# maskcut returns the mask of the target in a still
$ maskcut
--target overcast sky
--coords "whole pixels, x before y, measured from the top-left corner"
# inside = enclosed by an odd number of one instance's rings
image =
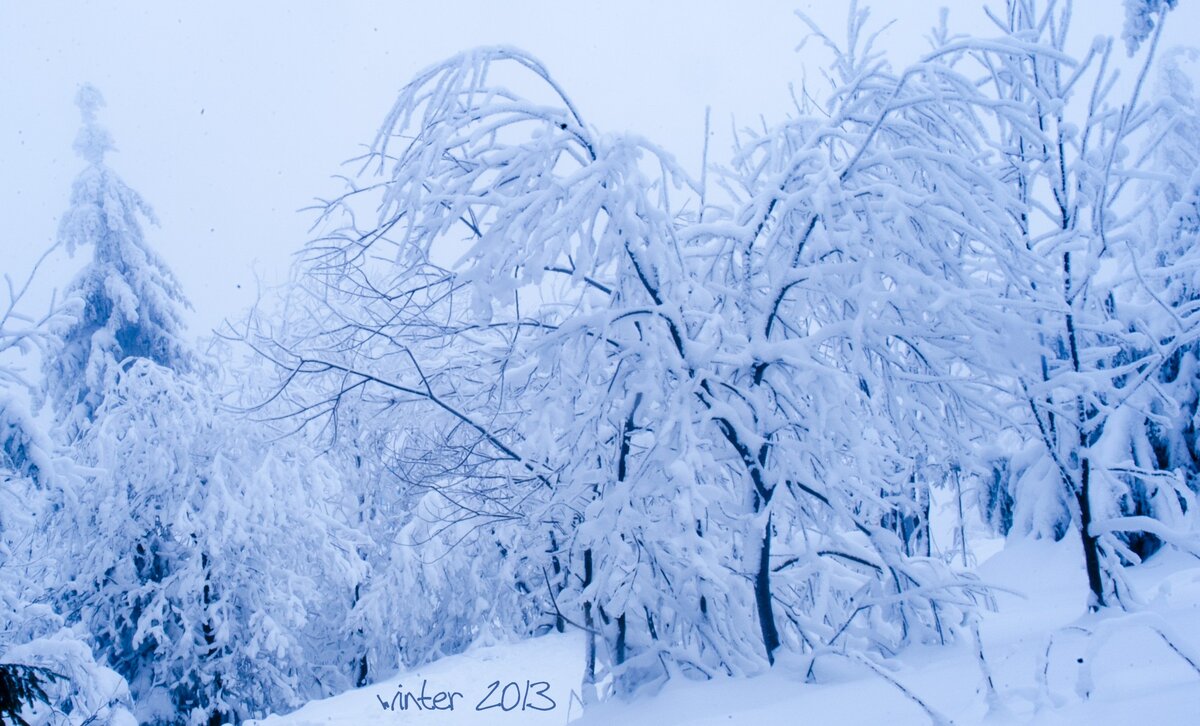
[[[705,106],[711,106],[716,130],[755,122],[759,114],[778,121],[790,108],[788,82],[817,77],[822,57],[815,43],[796,53],[806,29],[792,12],[800,7],[840,38],[850,1],[760,0],[749,2],[610,0],[599,2],[466,1],[442,2],[59,2],[0,0],[0,215],[0,273],[22,275],[52,240],[81,161],[70,150],[79,119],[72,102],[78,83],[89,80],[103,91],[109,105],[99,116],[117,142],[108,163],[156,209],[162,226],[148,230],[148,238],[177,274],[196,309],[191,328],[201,334],[252,303],[256,274],[270,284],[284,277],[292,255],[307,238],[312,215],[296,211],[339,186],[329,178],[371,138],[399,88],[419,69],[464,48],[500,42],[525,48],[543,60],[590,122],[602,131],[636,131],[664,146],[695,171],[702,144]],[[874,19],[899,18],[884,40],[903,62],[927,48],[922,35],[936,22],[938,2],[882,1],[871,3]],[[1078,0],[1076,36],[1084,44],[1099,31],[1120,35],[1120,0]],[[1200,23],[1200,1],[1186,0],[1170,20],[1168,43],[1190,42]],[[952,29],[984,29],[979,0],[950,1]],[[84,260],[59,256],[40,281],[40,294],[65,283]]]

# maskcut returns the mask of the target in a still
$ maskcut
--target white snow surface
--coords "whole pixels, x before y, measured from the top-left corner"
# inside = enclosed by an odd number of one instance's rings
[[[476,647],[463,654],[447,657],[380,682],[327,699],[311,702],[289,714],[251,722],[246,726],[324,726],[328,725],[367,726],[374,724],[435,724],[439,726],[508,724],[517,725],[563,724],[582,715],[578,692],[583,670],[584,638],[577,633],[551,635],[511,644]],[[458,692],[464,695],[454,698],[454,710],[422,710],[410,699],[407,710],[385,710],[381,704],[395,700],[397,709],[401,708],[397,691],[412,692],[419,696],[424,683],[429,697],[438,692]],[[500,701],[505,685],[517,682],[528,709],[519,705],[506,713],[501,707],[485,708]],[[548,684],[544,697],[539,697],[539,682]],[[514,703],[513,691],[510,687],[506,706]],[[493,682],[498,682],[497,688],[489,694]]]
[[[764,676],[704,681],[673,680],[657,694],[603,703],[582,714],[577,695],[583,660],[584,639],[580,634],[552,635],[508,645],[481,646],[364,688],[310,703],[293,713],[256,722],[266,726],[315,726],[329,724],[553,724],[643,726],[750,724],[959,724],[1200,724],[1200,674],[1187,660],[1200,664],[1200,559],[1167,550],[1127,574],[1144,603],[1138,611],[1085,614],[1087,591],[1076,535],[1060,541],[1013,540],[974,570],[995,589],[996,611],[983,614],[980,628],[983,650],[998,696],[989,703],[985,676],[969,642],[954,646],[911,648],[885,665],[888,680],[864,666],[830,658],[817,661],[814,684],[804,682],[809,661],[792,656]],[[492,683],[524,682],[546,680],[556,705],[551,711],[474,709]],[[453,711],[383,710],[380,699],[391,700],[398,690],[418,691],[426,680],[428,693],[445,690],[464,692]],[[898,685],[926,704],[932,714],[903,693]],[[1174,652],[1160,633],[1165,633],[1180,653]]]

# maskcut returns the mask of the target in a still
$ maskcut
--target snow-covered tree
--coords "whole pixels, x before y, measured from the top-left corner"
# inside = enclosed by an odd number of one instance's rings
[[[833,120],[802,119],[743,153],[746,200],[698,219],[673,212],[676,196],[702,192],[661,150],[637,136],[602,135],[589,127],[540,63],[509,48],[489,48],[463,54],[423,72],[402,92],[368,160],[381,175],[328,205],[329,232],[309,247],[310,328],[259,343],[279,363],[298,412],[335,415],[349,397],[374,396],[377,424],[397,433],[410,429],[391,412],[419,412],[426,438],[406,437],[397,459],[419,462],[403,477],[432,489],[440,504],[421,510],[478,552],[491,539],[519,564],[506,581],[594,635],[587,678],[606,665],[627,685],[645,683],[668,661],[700,674],[753,672],[769,664],[781,645],[811,651],[893,649],[905,641],[948,636],[971,586],[923,555],[915,534],[901,542],[886,524],[919,521],[923,483],[950,460],[948,450],[909,451],[916,441],[942,433],[962,404],[942,381],[960,343],[937,326],[973,329],[939,295],[966,276],[953,254],[965,241],[964,206],[992,202],[957,177],[963,166],[938,167],[958,151],[971,122],[937,110],[936,95],[964,93],[937,72],[895,78],[866,56],[861,83],[836,100],[846,108]],[[880,310],[891,315],[885,293],[899,284],[917,284],[918,298],[869,337],[861,331]],[[903,188],[914,181],[954,187],[940,198],[951,208],[928,211]],[[802,219],[815,189],[828,206],[822,226]],[[795,298],[811,269],[830,289]],[[926,251],[917,225],[938,236],[942,250]],[[916,157],[890,168],[888,143]],[[515,82],[542,89],[533,99],[515,94]],[[853,306],[870,298],[879,303],[858,314]],[[378,224],[360,229],[363,214],[374,214]],[[880,250],[897,236],[906,246]]]
[[[128,684],[114,671],[96,662],[86,637],[78,628],[63,628],[7,649],[0,657],[0,721],[39,726],[136,726]],[[24,704],[13,704],[5,698],[13,692],[3,693],[13,673],[27,684],[14,693]]]
[[[1130,151],[1163,110],[1143,86],[1171,3],[1133,3],[1155,17],[1137,36],[1149,42],[1128,97],[1115,105],[1110,98],[1116,71],[1111,41],[1098,40],[1083,59],[1073,59],[1066,50],[1071,8],[1014,0],[994,23],[1015,43],[1035,43],[1022,52],[999,52],[982,47],[971,56],[983,66],[979,86],[997,108],[1022,109],[1001,117],[991,144],[999,163],[993,174],[1019,195],[1016,217],[1022,238],[1014,250],[1024,262],[999,268],[988,282],[1000,297],[996,309],[1018,313],[1008,335],[1029,345],[1013,358],[1011,371],[996,381],[1009,389],[1009,421],[1022,445],[1005,467],[1016,530],[1059,538],[1071,530],[1081,541],[1093,608],[1116,604],[1126,595],[1121,563],[1137,562],[1148,550],[1133,542],[1148,534],[1186,544],[1179,531],[1185,514],[1194,510],[1182,476],[1162,470],[1147,434],[1175,405],[1155,381],[1197,334],[1188,301],[1164,294],[1188,268],[1148,235],[1144,216],[1159,205],[1157,189],[1154,201],[1132,199],[1132,180],[1150,174],[1153,155]]]
[[[68,296],[64,301],[52,300],[49,311],[44,316],[34,317],[19,310],[21,301],[26,297],[37,272],[47,257],[58,245],[54,245],[41,256],[24,282],[19,284],[8,274],[4,275],[8,300],[0,317],[0,471],[5,472],[7,482],[16,477],[25,477],[36,483],[42,478],[42,473],[53,468],[54,446],[33,416],[29,404],[38,400],[39,385],[23,369],[21,360],[32,354],[45,355],[54,349],[57,339],[53,329],[71,325],[78,313],[78,299]]]
[[[79,490],[68,523],[85,535],[68,542],[63,603],[89,630],[105,660],[130,681],[140,719],[149,723],[208,723],[216,719],[237,720],[287,707],[350,685],[341,668],[329,660],[328,634],[336,631],[348,608],[358,558],[329,511],[337,498],[337,473],[302,448],[272,442],[272,433],[223,410],[203,381],[194,381],[144,358],[125,363],[78,446],[83,458],[97,471]]]
[[[140,721],[160,724],[233,722],[290,706],[348,685],[343,668],[331,660],[328,633],[336,633],[351,605],[349,594],[359,564],[349,537],[328,512],[340,498],[336,471],[297,441],[276,446],[276,433],[229,410],[221,401],[213,358],[197,353],[183,337],[181,310],[186,304],[173,275],[142,238],[139,215],[152,219],[148,206],[103,164],[112,142],[94,118],[102,102],[97,91],[86,85],[76,98],[85,120],[75,147],[89,164],[73,186],[71,208],[61,224],[60,241],[70,249],[93,244],[94,256],[68,290],[83,306],[76,319],[54,327],[58,340],[44,366],[46,386],[63,435],[83,473],[60,486],[54,524],[67,534],[46,543],[59,564],[54,585],[57,607],[89,636],[98,657],[128,681]]]
[[[82,312],[69,324],[57,328],[62,347],[44,361],[46,387],[64,437],[72,440],[88,425],[126,357],[144,358],[182,372],[192,367],[191,354],[182,336],[181,310],[188,306],[172,273],[147,243],[142,232],[142,219],[156,221],[150,206],[105,164],[105,154],[114,148],[108,131],[96,122],[97,111],[104,106],[103,96],[91,85],[83,85],[75,98],[84,122],[75,142],[75,149],[88,165],[73,183],[70,204],[60,223],[59,238],[69,252],[91,245],[92,257],[68,288],[68,294],[82,300]]]
[[[1178,0],[1124,0],[1125,19],[1122,34],[1129,56],[1134,55],[1142,44],[1154,34],[1156,29],[1160,29],[1163,18],[1167,11],[1176,7]]]
[[[64,620],[53,607],[53,592],[60,569],[49,543],[66,535],[55,512],[64,504],[60,496],[65,486],[79,479],[75,466],[51,439],[30,409],[29,402],[38,398],[37,384],[26,376],[20,365],[26,354],[46,354],[54,348],[53,327],[70,323],[78,307],[74,299],[51,303],[48,314],[40,317],[27,316],[18,309],[37,271],[53,247],[45,253],[20,287],[6,275],[8,302],[0,318],[0,721],[13,723],[129,726],[133,721],[128,687],[120,676],[95,661],[85,631],[64,627]]]
[[[540,600],[527,601],[530,593],[545,592],[537,566],[521,562],[508,516],[495,516],[463,498],[459,507],[447,486],[463,486],[466,498],[490,489],[495,497],[507,496],[487,467],[495,465],[494,456],[476,448],[477,429],[461,430],[460,419],[440,420],[441,409],[432,403],[397,399],[396,392],[386,386],[341,385],[347,376],[335,371],[317,384],[306,373],[280,368],[286,386],[280,391],[261,391],[257,414],[308,423],[304,436],[337,468],[341,485],[340,520],[356,534],[353,544],[363,566],[352,590],[353,610],[343,627],[341,652],[359,686],[401,667],[459,651],[480,637],[527,636],[554,619],[537,613]],[[293,287],[278,308],[254,316],[254,338],[264,341],[304,340],[324,334],[323,318],[307,314],[320,308],[320,285]],[[257,349],[285,367],[296,361],[272,346]]]
[[[1121,565],[1139,560],[1139,535],[1186,543],[1192,493],[1158,453],[1186,394],[1166,395],[1165,366],[1195,342],[1190,299],[1182,290],[1189,238],[1143,235],[1190,193],[1148,187],[1153,205],[1128,200],[1150,157],[1127,152],[1165,112],[1140,90],[1170,3],[1148,4],[1152,24],[1129,32],[1147,47],[1131,98],[1112,105],[1112,42],[1102,40],[1078,61],[1066,52],[1069,7],[1015,0],[994,18],[1002,36],[982,40],[935,29],[930,52],[898,71],[872,45],[864,13],[853,14],[845,44],[813,31],[833,53],[828,94],[806,93],[794,119],[739,135],[731,163],[697,182],[651,141],[593,129],[540,62],[510,47],[479,48],[430,67],[404,88],[348,190],[325,206],[323,234],[306,249],[293,323],[247,336],[282,373],[273,406],[327,432],[352,421],[349,452],[369,441],[376,468],[362,479],[364,496],[382,495],[402,542],[390,557],[411,565],[370,582],[360,618],[394,592],[420,592],[451,628],[399,614],[408,642],[441,654],[497,629],[521,636],[568,623],[588,633],[585,693],[636,688],[679,670],[694,675],[757,673],[784,651],[807,653],[812,675],[826,656],[871,659],[916,642],[943,642],[969,625],[980,587],[938,558],[930,543],[931,487],[968,477],[986,482],[987,509],[1018,532],[1079,537],[1096,608],[1122,595]],[[449,585],[445,573],[490,577],[487,587]]]
[[[1196,440],[1200,382],[1192,311],[1200,295],[1200,281],[1196,277],[1196,244],[1200,229],[1200,178],[1196,170],[1200,160],[1200,112],[1186,66],[1196,60],[1195,51],[1176,50],[1167,53],[1159,64],[1158,100],[1150,121],[1143,155],[1157,175],[1139,180],[1136,204],[1140,212],[1133,221],[1129,244],[1142,284],[1125,306],[1140,312],[1139,319],[1163,348],[1158,351],[1138,351],[1142,355],[1163,354],[1152,383],[1136,394],[1142,424],[1127,431],[1126,456],[1141,475],[1124,477],[1129,488],[1120,494],[1119,512],[1124,515],[1152,517],[1170,528],[1182,523],[1173,501],[1181,484],[1192,492],[1200,491],[1200,452]],[[1122,553],[1128,562],[1151,555],[1164,543],[1152,524],[1147,531],[1135,530],[1115,534],[1135,557]]]

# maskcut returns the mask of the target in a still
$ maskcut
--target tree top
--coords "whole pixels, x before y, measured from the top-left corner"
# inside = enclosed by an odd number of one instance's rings
[[[83,83],[76,94],[75,102],[81,111],[82,125],[74,144],[75,151],[90,164],[103,165],[105,153],[114,148],[111,137],[106,128],[96,123],[97,111],[106,105],[103,96],[97,88],[89,83]]]

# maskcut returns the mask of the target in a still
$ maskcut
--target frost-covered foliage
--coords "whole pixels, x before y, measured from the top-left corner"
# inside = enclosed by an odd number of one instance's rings
[[[235,720],[290,706],[349,684],[331,668],[322,639],[336,629],[349,606],[355,555],[338,543],[348,540],[324,511],[336,492],[336,471],[294,446],[272,444],[265,431],[221,410],[202,382],[193,381],[147,359],[127,361],[77,446],[81,460],[98,472],[77,489],[66,524],[87,536],[72,539],[65,551],[63,610],[77,614],[96,642],[99,654],[131,683],[139,718],[146,723],[207,723],[214,713]]]
[[[0,387],[0,392],[9,394],[0,400],[0,497],[0,655],[6,647],[29,640],[49,624],[57,624],[57,616],[44,598],[47,590],[53,583],[53,561],[46,561],[44,549],[45,530],[51,525],[52,487],[58,486],[65,477],[58,472],[71,466],[52,454],[54,450],[20,400]]]
[[[33,704],[20,711],[20,718],[31,726],[135,726],[139,723],[132,713],[132,701],[128,685],[117,673],[95,661],[87,640],[87,635],[78,629],[62,629],[9,649],[0,657],[4,663],[17,663],[37,669],[41,676],[38,696]]]
[[[1159,102],[1148,124],[1147,165],[1159,175],[1139,181],[1138,200],[1140,211],[1133,223],[1137,267],[1144,285],[1125,305],[1140,312],[1140,323],[1162,348],[1138,353],[1163,357],[1151,385],[1133,395],[1138,407],[1122,425],[1130,428],[1122,434],[1120,458],[1132,464],[1141,476],[1123,476],[1126,488],[1119,492],[1118,512],[1123,515],[1148,516],[1161,521],[1166,529],[1116,533],[1129,552],[1120,552],[1124,559],[1137,561],[1155,552],[1166,540],[1178,542],[1185,532],[1171,531],[1185,526],[1184,510],[1192,506],[1192,495],[1200,490],[1196,419],[1200,382],[1193,317],[1200,291],[1200,281],[1196,276],[1196,243],[1200,234],[1200,114],[1186,67],[1196,61],[1195,51],[1173,50],[1160,63]]]
[[[322,422],[312,437],[340,476],[339,518],[355,535],[351,544],[359,562],[352,588],[352,610],[339,632],[339,657],[357,685],[365,685],[403,666],[422,663],[439,654],[456,653],[480,637],[501,637],[512,632],[515,612],[529,612],[529,626],[521,616],[516,630],[523,636],[536,631],[548,618],[535,616],[540,603],[527,597],[540,586],[542,574],[509,555],[511,532],[498,531],[491,520],[475,520],[448,502],[438,486],[448,469],[460,468],[464,482],[480,470],[466,449],[441,447],[445,440],[431,409],[407,407],[399,420],[390,414],[395,402],[390,395],[361,386],[342,392],[335,401],[322,400],[323,389],[302,386],[303,376],[282,397],[310,408],[302,420]],[[260,335],[304,337],[313,333],[314,319],[271,311],[253,322],[271,327]],[[293,311],[306,309],[305,290],[291,290],[283,308]],[[272,397],[272,391],[261,391],[258,400]],[[497,576],[509,584],[497,588]]]
[[[1129,55],[1133,55],[1138,49],[1154,32],[1156,27],[1161,27],[1163,16],[1177,5],[1178,0],[1124,0],[1125,19],[1122,33]]]
[[[128,357],[140,357],[177,370],[190,368],[190,353],[182,342],[180,309],[188,306],[174,277],[143,237],[140,217],[154,222],[152,209],[105,164],[104,155],[113,146],[108,132],[96,123],[96,114],[104,99],[94,87],[85,84],[75,98],[84,120],[74,147],[88,165],[73,183],[70,206],[60,222],[59,238],[69,252],[91,245],[93,257],[71,284],[67,293],[82,300],[82,312],[68,325],[57,326],[62,348],[44,361],[47,390],[65,437],[74,438],[87,426],[116,377],[119,364]]]
[[[1065,51],[1071,8],[1014,0],[995,19],[1001,37],[984,40],[934,31],[930,53],[909,68],[893,71],[865,29],[866,13],[853,13],[844,44],[813,30],[833,55],[829,93],[807,99],[786,123],[740,134],[730,163],[693,180],[662,150],[642,137],[596,131],[542,65],[521,51],[499,46],[463,53],[425,70],[403,89],[349,190],[325,206],[324,234],[309,245],[287,324],[261,319],[252,342],[284,374],[271,404],[319,428],[355,473],[351,524],[369,532],[368,574],[355,607],[361,648],[410,664],[485,637],[575,626],[589,633],[585,697],[636,688],[680,670],[691,675],[758,672],[783,649],[816,658],[885,656],[913,642],[945,642],[970,624],[980,589],[930,549],[931,487],[979,482],[990,518],[1021,533],[1081,537],[1095,607],[1124,598],[1120,568],[1147,553],[1148,538],[1189,546],[1194,508],[1184,460],[1189,393],[1173,382],[1192,372],[1191,236],[1143,233],[1190,214],[1191,182],[1141,184],[1151,204],[1132,202],[1130,178],[1152,179],[1150,154],[1129,154],[1131,144],[1163,150],[1163,137],[1187,142],[1185,104],[1147,102],[1140,74],[1133,97],[1111,102],[1111,41],[1078,60]],[[1130,15],[1160,21],[1171,3],[1141,3]],[[423,606],[408,614],[380,605],[415,593]],[[391,644],[366,635],[388,621],[397,627]],[[379,523],[389,521],[398,537],[378,539]]]
[[[1200,263],[1200,112],[1179,52],[1166,57],[1159,91],[1148,82],[1170,1],[1127,2],[1126,42],[1148,45],[1126,94],[1118,97],[1113,40],[1097,40],[1082,58],[1068,53],[1071,4],[1013,0],[990,14],[999,36],[983,39],[934,30],[929,51],[908,68],[892,68],[855,5],[844,41],[810,29],[831,57],[825,90],[805,86],[791,118],[736,133],[732,154],[694,178],[648,139],[596,130],[537,59],[510,47],[477,48],[427,68],[403,88],[346,192],[325,204],[320,236],[306,247],[295,285],[248,319],[249,360],[236,360],[222,343],[201,354],[183,339],[180,287],[141,234],[150,209],[104,165],[113,141],[95,118],[103,99],[89,86],[77,98],[85,122],[75,147],[88,165],[75,184],[59,237],[68,250],[93,244],[93,257],[46,319],[26,320],[9,309],[0,322],[0,658],[64,675],[22,692],[76,722],[235,723],[481,643],[576,628],[587,633],[584,700],[637,691],[671,677],[758,674],[786,655],[813,679],[839,658],[885,673],[878,662],[912,644],[944,643],[972,632],[987,589],[931,544],[938,487],[957,497],[960,523],[976,486],[978,515],[1006,534],[1075,539],[1081,546],[1093,608],[1137,604],[1122,571],[1167,545],[1197,553]],[[44,383],[58,424],[48,436],[34,413],[40,388],[10,361],[25,348],[44,350]]]
[[[142,236],[139,215],[152,219],[148,207],[103,164],[112,140],[94,121],[100,93],[86,85],[76,98],[85,120],[75,147],[89,165],[74,184],[71,207],[61,225],[59,242],[71,250],[90,243],[95,254],[69,288],[68,304],[30,333],[5,326],[0,345],[39,344],[43,350],[44,387],[54,405],[58,442],[41,431],[25,403],[39,392],[7,367],[0,373],[0,467],[6,476],[0,522],[0,604],[8,659],[30,658],[67,678],[46,688],[47,700],[73,723],[133,723],[166,724],[236,722],[347,687],[352,683],[337,656],[362,566],[354,548],[355,536],[333,516],[342,499],[338,471],[297,440],[279,443],[277,432],[223,405],[216,373],[225,361],[195,351],[183,337],[180,309],[186,304],[173,277]],[[9,381],[18,381],[31,391],[11,396]]]
[[[8,483],[19,477],[38,483],[54,467],[55,447],[35,419],[29,405],[39,400],[39,384],[28,377],[22,366],[23,359],[32,354],[44,355],[54,349],[57,339],[53,329],[71,324],[79,312],[78,298],[69,297],[64,301],[53,300],[47,313],[39,317],[32,317],[19,309],[22,300],[28,292],[37,270],[55,247],[51,247],[40,258],[24,282],[19,285],[6,273],[7,303],[0,317],[0,475]],[[3,515],[0,509],[0,530]]]
[[[26,477],[36,484],[42,477],[42,472],[52,467],[51,460],[52,445],[36,423],[25,402],[18,392],[0,389],[0,471],[4,471],[8,477]]]
[[[327,208],[333,231],[310,246],[309,278],[318,325],[277,337],[267,351],[287,369],[295,404],[309,413],[342,411],[347,397],[374,404],[376,421],[392,420],[390,411],[420,411],[421,433],[400,424],[391,457],[408,464],[402,480],[430,489],[437,504],[413,509],[408,517],[433,521],[464,543],[431,561],[442,570],[494,547],[515,564],[499,572],[541,610],[601,636],[592,649],[589,677],[606,667],[629,686],[655,679],[666,662],[700,674],[756,672],[784,645],[816,655],[842,649],[889,652],[906,642],[945,639],[969,609],[973,587],[928,556],[920,536],[929,482],[942,479],[962,445],[954,424],[977,406],[945,371],[965,336],[982,328],[948,303],[914,320],[886,298],[901,283],[935,298],[972,274],[953,254],[968,242],[960,216],[996,205],[967,180],[939,198],[951,208],[929,214],[926,199],[901,187],[951,185],[966,166],[944,166],[972,128],[951,109],[941,117],[931,92],[962,94],[952,75],[893,76],[866,51],[861,64],[847,52],[845,73],[862,79],[833,100],[833,119],[806,118],[772,132],[741,152],[729,182],[743,186],[726,208],[707,206],[702,217],[674,214],[672,194],[704,195],[657,147],[635,136],[605,136],[588,127],[538,62],[510,48],[465,53],[425,72],[404,90],[375,145],[384,182],[354,189]],[[540,625],[525,612],[507,609],[508,627],[521,633]],[[881,156],[912,154],[908,168],[890,169],[865,150],[873,143]],[[338,227],[363,217],[362,205],[377,205],[378,228]],[[524,99],[504,83],[541,84],[543,97]],[[926,249],[914,217],[945,246]],[[470,595],[443,605],[470,612]],[[809,208],[815,178],[823,208]],[[323,379],[325,387],[294,384],[303,377]],[[879,256],[881,239],[904,242]],[[912,114],[892,112],[889,102],[913,107]]]
[[[34,318],[17,310],[41,261],[20,288],[7,278],[9,302],[0,320],[0,721],[33,724],[111,724],[115,726],[133,725],[128,687],[119,675],[95,662],[85,632],[64,628],[62,619],[53,607],[52,591],[60,574],[49,542],[61,535],[55,513],[62,487],[78,478],[76,467],[44,431],[29,407],[29,400],[38,398],[34,382],[27,379],[20,365],[25,354],[52,351],[54,339],[52,327],[69,323],[77,307],[74,301],[52,302],[48,314]]]
[[[1170,390],[1155,384],[1194,342],[1197,334],[1191,302],[1168,292],[1190,276],[1191,265],[1148,228],[1160,224],[1147,218],[1171,196],[1169,186],[1140,185],[1146,195],[1136,200],[1130,179],[1158,176],[1153,150],[1159,141],[1146,131],[1171,121],[1170,104],[1155,103],[1143,85],[1154,53],[1148,54],[1127,97],[1110,99],[1115,64],[1109,42],[1096,42],[1084,59],[1072,59],[1065,51],[1071,9],[1015,1],[995,23],[1010,39],[1038,43],[1038,53],[981,52],[972,60],[981,64],[981,89],[994,105],[1021,109],[1002,116],[998,135],[987,138],[999,161],[994,171],[1018,196],[1013,216],[1020,230],[1012,262],[989,277],[988,284],[1015,322],[1006,334],[1029,345],[1015,351],[1009,371],[997,379],[1004,393],[995,397],[997,409],[1008,408],[1006,428],[1021,441],[1006,467],[1015,529],[1059,538],[1072,529],[1082,544],[1094,608],[1125,599],[1121,567],[1154,550],[1148,538],[1166,538],[1186,546],[1195,512],[1184,471],[1168,469],[1157,457],[1154,430],[1179,403]]]
[[[1141,264],[1148,269],[1174,267],[1181,272],[1161,281],[1158,296],[1167,307],[1187,312],[1200,298],[1200,279],[1196,278],[1196,243],[1200,230],[1200,110],[1187,69],[1196,65],[1198,51],[1174,50],[1162,60],[1159,86],[1163,97],[1162,111],[1152,122],[1152,167],[1164,173],[1154,182],[1144,182],[1141,191],[1145,203],[1141,234],[1152,243],[1143,251],[1147,258]],[[1143,452],[1142,460],[1162,470],[1182,473],[1192,491],[1200,490],[1200,444],[1196,438],[1200,408],[1200,370],[1196,343],[1179,347],[1164,364],[1158,377],[1168,396],[1148,420],[1150,450]],[[1159,307],[1152,297],[1142,302]]]

